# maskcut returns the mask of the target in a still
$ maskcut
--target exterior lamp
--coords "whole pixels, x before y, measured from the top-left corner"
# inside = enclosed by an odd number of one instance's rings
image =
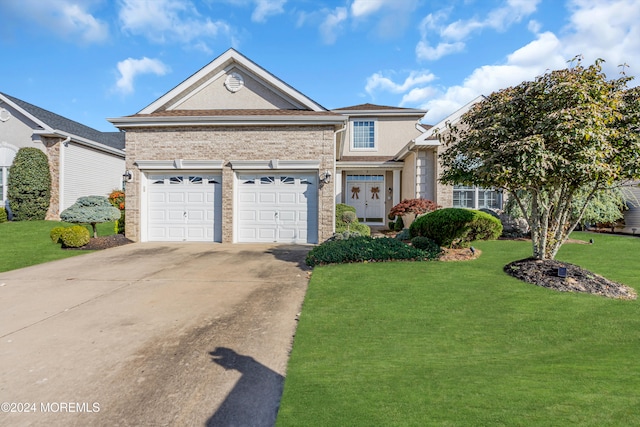
[[[332,175],[330,171],[329,170],[325,170],[320,176],[320,180],[322,184],[328,184],[331,180]]]

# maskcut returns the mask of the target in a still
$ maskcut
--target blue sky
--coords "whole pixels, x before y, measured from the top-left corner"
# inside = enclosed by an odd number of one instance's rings
[[[0,91],[103,131],[115,130],[106,118],[134,114],[232,47],[326,108],[330,109],[365,103],[428,109],[424,122],[433,124],[476,97],[534,78],[548,70],[566,67],[569,59],[581,54],[586,65],[598,58],[605,59],[605,71],[609,77],[618,77],[619,64],[627,64],[626,73],[640,78],[640,0],[352,0],[334,1],[312,0],[0,0],[0,46],[4,56],[0,70]]]

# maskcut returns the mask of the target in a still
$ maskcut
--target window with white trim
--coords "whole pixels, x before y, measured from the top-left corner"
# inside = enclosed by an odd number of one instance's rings
[[[5,202],[7,199],[7,190],[8,172],[9,168],[4,166],[0,166],[0,207],[5,207]]]
[[[455,185],[453,191],[453,207],[459,208],[480,209],[484,208],[497,209],[502,209],[502,198],[498,191],[491,189],[487,189],[473,186]]]
[[[355,121],[352,122],[352,143],[351,145],[352,149],[361,150],[374,150],[377,148],[376,141],[376,120],[361,120]]]
[[[9,170],[18,149],[4,142],[0,143],[0,144],[0,207],[7,207],[8,191],[8,184]]]

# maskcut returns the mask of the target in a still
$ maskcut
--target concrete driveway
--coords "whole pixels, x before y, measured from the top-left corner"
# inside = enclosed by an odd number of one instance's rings
[[[164,244],[138,243],[0,274],[0,425],[209,426],[268,426],[274,424],[296,323],[308,282],[309,271],[303,264],[309,246],[198,244]]]

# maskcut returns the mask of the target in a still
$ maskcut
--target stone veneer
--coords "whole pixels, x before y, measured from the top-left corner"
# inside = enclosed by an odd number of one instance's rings
[[[141,172],[135,164],[137,160],[222,160],[222,242],[227,243],[233,242],[233,194],[234,173],[229,162],[233,160],[320,160],[320,171],[334,170],[334,139],[335,127],[331,125],[284,125],[280,126],[206,126],[155,128],[129,128],[126,132],[126,168],[133,173],[132,181],[126,184],[126,234],[129,239],[139,242],[141,235],[141,199],[140,189]],[[334,230],[334,185],[330,184],[319,188],[318,213],[318,237],[320,242],[331,236]]]
[[[48,160],[51,178],[50,204],[45,219],[48,220],[59,220],[59,198],[60,190],[59,186],[60,166],[60,144],[63,139],[59,138],[41,137],[42,143],[44,144]]]

